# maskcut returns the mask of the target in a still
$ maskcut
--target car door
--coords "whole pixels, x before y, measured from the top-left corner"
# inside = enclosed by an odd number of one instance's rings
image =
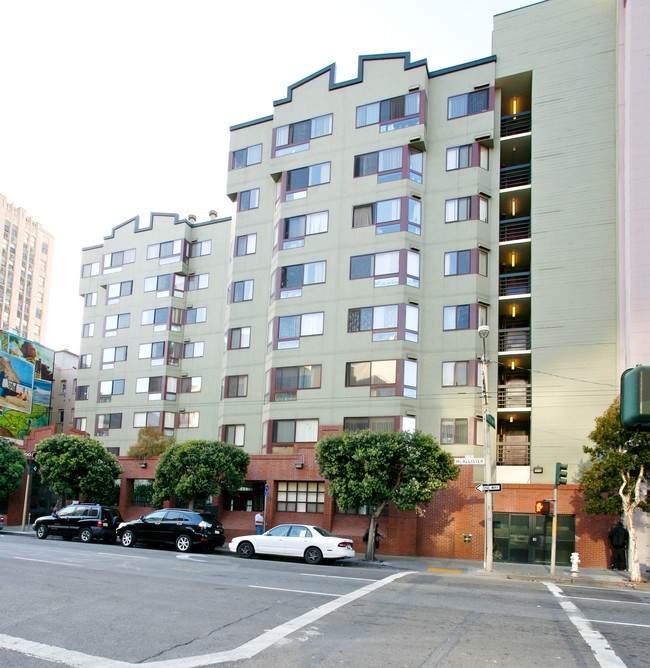
[[[285,554],[288,556],[302,557],[306,548],[311,543],[312,533],[309,528],[303,525],[292,525],[285,541]]]
[[[166,510],[158,510],[160,511],[155,511],[144,517],[142,522],[137,527],[137,535],[140,540],[147,542],[161,542],[161,537],[164,532],[163,521],[166,514]]]
[[[50,534],[65,536],[71,535],[70,529],[71,523],[75,513],[78,509],[78,506],[74,505],[72,506],[68,506],[60,510],[54,517],[54,519],[50,526]]]
[[[256,537],[255,546],[256,552],[264,554],[285,555],[285,543],[287,535],[291,528],[291,525],[281,525],[273,528],[264,534]]]
[[[183,533],[190,535],[193,532],[185,530],[190,523],[190,519],[186,514],[181,511],[169,510],[166,514],[161,527],[161,540],[167,543],[174,543],[177,537]]]

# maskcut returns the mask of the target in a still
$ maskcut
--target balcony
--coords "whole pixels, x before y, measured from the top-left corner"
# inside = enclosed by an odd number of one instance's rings
[[[499,242],[507,242],[519,240],[530,239],[531,233],[531,220],[529,216],[527,217],[519,217],[501,221],[499,228]]]
[[[530,163],[523,164],[500,168],[500,188],[501,190],[526,186],[531,184],[531,167]]]
[[[528,466],[530,462],[530,443],[511,443],[506,442],[497,444],[497,466]]]
[[[530,272],[512,272],[514,273],[502,274],[499,278],[499,296],[505,296],[526,295],[531,293],[531,277]]]
[[[532,389],[531,384],[523,383],[510,383],[506,385],[498,385],[498,391],[497,408],[506,410],[511,409],[530,408],[532,404]]]
[[[531,131],[532,123],[532,113],[528,111],[501,117],[501,136],[503,137],[526,133]]]
[[[525,328],[513,328],[501,330],[499,332],[499,352],[506,352],[530,350],[531,344],[531,329],[527,327]]]

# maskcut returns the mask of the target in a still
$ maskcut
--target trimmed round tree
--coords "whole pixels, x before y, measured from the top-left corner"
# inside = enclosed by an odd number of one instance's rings
[[[27,459],[22,451],[5,438],[0,438],[0,497],[7,497],[15,491],[20,486],[27,463]]]

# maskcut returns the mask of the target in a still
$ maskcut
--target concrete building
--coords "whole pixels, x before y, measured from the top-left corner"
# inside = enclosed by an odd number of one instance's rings
[[[357,78],[339,83],[333,64],[290,86],[269,116],[232,126],[227,190],[236,210],[232,219],[181,220],[174,214],[153,214],[145,225],[137,218],[116,227],[100,246],[84,249],[81,288],[86,303],[74,426],[92,433],[123,454],[140,426],[153,425],[178,439],[218,437],[264,457],[256,458],[257,486],[271,480],[278,520],[289,507],[325,514],[331,527],[343,521],[329,504],[310,449],[323,435],[343,429],[418,429],[432,434],[457,457],[482,457],[484,431],[490,434],[494,479],[505,487],[495,501],[500,533],[494,537],[511,560],[536,559],[527,537],[545,531],[533,513],[532,500],[554,481],[556,462],[569,464],[569,483],[575,480],[594,421],[617,395],[620,372],[650,356],[646,216],[647,149],[639,139],[645,106],[629,100],[648,97],[648,9],[636,0],[549,0],[494,17],[493,56],[435,72],[406,52],[360,57]],[[462,499],[441,496],[446,519],[408,520],[408,539],[396,539],[395,546],[424,554],[474,555],[480,515],[464,490]],[[575,548],[575,535],[593,548],[591,564],[599,563],[600,535],[579,512],[573,490],[560,504],[563,559]],[[482,354],[488,358],[488,430],[484,429],[480,387]],[[483,466],[466,466],[460,483],[468,490],[484,476]],[[482,325],[490,328],[486,340],[477,335]]]
[[[0,219],[3,225],[2,254],[0,260],[0,304],[2,308],[0,328],[11,331],[25,338],[38,342],[45,342],[49,290],[54,244],[54,237],[43,228],[39,223],[32,219],[22,207],[18,207],[7,201],[6,197],[0,194]]]
[[[74,428],[74,410],[75,404],[79,355],[66,350],[54,352],[54,376],[52,392],[51,418],[49,423],[56,427],[57,433],[65,433]]]

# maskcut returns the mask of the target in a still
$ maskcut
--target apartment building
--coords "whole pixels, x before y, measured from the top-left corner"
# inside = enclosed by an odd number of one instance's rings
[[[51,269],[55,238],[36,221],[31,218],[24,209],[9,202],[6,197],[0,194],[0,219],[3,225],[2,253],[0,261],[0,304],[2,308],[0,327],[37,342],[44,342],[45,336]]]
[[[534,547],[517,545],[515,516],[530,521],[519,537],[542,532],[533,513],[532,495],[547,493],[558,461],[569,465],[569,483],[575,480],[593,422],[617,395],[620,373],[631,361],[624,347],[632,335],[636,356],[646,355],[647,320],[622,288],[625,279],[640,296],[649,276],[631,240],[642,239],[644,201],[620,179],[621,146],[636,146],[617,118],[631,93],[648,95],[647,79],[636,61],[644,34],[629,18],[649,22],[639,2],[602,0],[548,0],[495,17],[492,56],[439,71],[403,52],[362,56],[355,79],[338,82],[333,64],[289,86],[285,97],[274,102],[272,115],[232,126],[227,189],[234,208],[233,217],[202,222],[161,213],[119,224],[100,246],[84,249],[81,288],[86,303],[74,424],[123,454],[141,426],[152,425],[178,439],[218,437],[256,454],[253,487],[271,481],[272,512],[281,522],[290,508],[325,514],[330,527],[341,526],[313,462],[312,446],[323,436],[342,429],[419,430],[433,434],[455,457],[482,457],[484,432],[490,435],[494,479],[505,487],[495,500],[501,533],[495,538],[511,560],[535,559]],[[395,550],[471,557],[477,548],[466,545],[481,533],[472,487],[485,475],[483,466],[463,467],[461,499],[447,500],[444,527],[435,517],[409,524],[409,538],[395,540]],[[559,504],[566,521],[567,544],[558,551],[566,559],[588,523],[571,495]],[[483,423],[480,359],[487,357],[488,430]],[[647,169],[638,148],[625,165],[635,179]],[[628,132],[639,132],[639,110],[626,115]],[[583,541],[600,551],[599,539],[582,535]],[[624,238],[630,253],[619,253]]]

